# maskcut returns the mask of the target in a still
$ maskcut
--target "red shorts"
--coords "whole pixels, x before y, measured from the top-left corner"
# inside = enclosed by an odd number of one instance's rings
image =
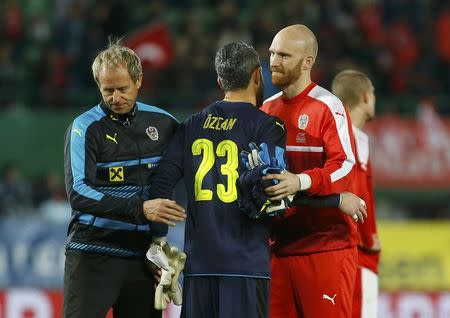
[[[377,318],[378,296],[378,277],[376,273],[369,269],[362,266],[358,266],[355,284],[353,303],[352,310],[352,318]]]
[[[347,318],[351,316],[353,295],[357,265],[357,248],[353,248],[302,255],[278,257],[272,254],[271,261],[271,273],[270,318],[307,318],[322,317]]]

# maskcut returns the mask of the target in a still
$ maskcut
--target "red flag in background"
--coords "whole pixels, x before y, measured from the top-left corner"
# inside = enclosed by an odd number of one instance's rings
[[[132,33],[126,36],[123,42],[125,46],[129,47],[134,50],[141,60],[143,67],[147,67],[157,69],[161,69],[169,65],[173,58],[173,47],[168,25],[164,23],[160,23],[156,24],[152,24],[146,25],[137,29]]]

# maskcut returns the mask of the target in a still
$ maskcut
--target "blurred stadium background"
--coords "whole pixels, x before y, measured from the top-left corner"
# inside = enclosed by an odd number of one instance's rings
[[[252,43],[261,55],[266,79],[266,97],[278,91],[270,85],[268,67],[268,48],[276,31],[289,24],[304,23],[312,28],[319,40],[319,54],[313,77],[320,85],[329,88],[332,77],[343,68],[355,68],[368,73],[373,80],[377,96],[377,118],[369,127],[372,145],[377,211],[382,251],[380,278],[381,291],[379,318],[450,318],[450,1],[425,0],[318,0],[284,1],[240,0],[147,1],[135,0],[1,0],[0,9],[0,318],[55,318],[61,316],[61,294],[66,226],[70,213],[63,184],[63,140],[65,129],[73,117],[99,102],[99,94],[90,72],[92,57],[107,44],[107,35],[120,36],[141,55],[145,68],[144,81],[139,100],[159,106],[173,113],[181,120],[222,96],[216,86],[213,60],[216,49],[226,42],[240,40]],[[183,227],[179,225],[171,234],[172,241],[182,244]]]

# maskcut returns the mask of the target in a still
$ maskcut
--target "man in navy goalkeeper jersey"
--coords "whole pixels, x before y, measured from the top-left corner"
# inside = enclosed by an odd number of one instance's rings
[[[285,130],[282,122],[266,114],[258,109],[263,100],[263,83],[259,58],[256,52],[250,45],[243,43],[231,43],[226,45],[217,52],[215,63],[219,85],[224,90],[225,96],[223,100],[215,102],[182,123],[168,147],[152,183],[152,198],[171,198],[175,184],[183,177],[188,197],[188,203],[185,233],[185,251],[188,256],[184,272],[184,288],[182,317],[268,317],[269,280],[269,231],[265,221],[258,221],[249,218],[239,210],[236,180],[247,169],[240,161],[239,153],[251,142],[259,144],[263,142],[284,147],[285,141]]]

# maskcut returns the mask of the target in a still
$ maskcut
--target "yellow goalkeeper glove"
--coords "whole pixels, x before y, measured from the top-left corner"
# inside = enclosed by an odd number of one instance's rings
[[[170,286],[168,292],[170,298],[171,298],[175,305],[182,305],[182,288],[178,281],[181,272],[184,268],[185,262],[187,257],[185,253],[181,251],[175,246],[169,247],[166,241],[165,245],[163,242],[162,248],[168,259],[169,266],[173,272]]]
[[[178,282],[179,276],[184,267],[186,259],[186,254],[182,252],[175,246],[170,247],[165,239],[155,239],[146,254],[147,258],[160,269],[162,273],[160,281],[155,291],[155,309],[159,310],[166,309],[171,299],[175,305],[182,305],[182,290],[181,286]]]
[[[161,246],[153,242],[146,254],[147,259],[158,267],[161,271],[161,275],[160,280],[155,290],[154,305],[155,309],[160,310],[166,309],[168,304],[170,301],[170,297],[168,293],[171,284],[171,280],[173,271],[168,264],[168,260]]]

